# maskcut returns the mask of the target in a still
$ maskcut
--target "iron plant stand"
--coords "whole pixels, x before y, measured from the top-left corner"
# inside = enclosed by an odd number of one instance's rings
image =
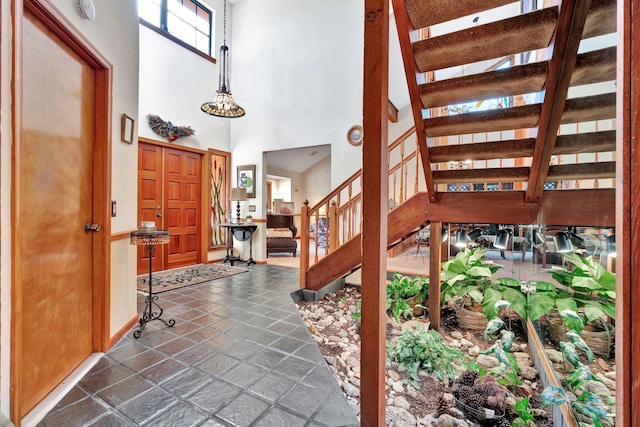
[[[160,244],[164,244],[169,242],[169,235],[168,231],[138,231],[131,234],[131,244],[140,245],[144,245],[149,258],[148,294],[145,301],[146,303],[142,316],[139,320],[140,328],[133,333],[133,337],[137,339],[144,330],[147,323],[158,319],[168,327],[175,326],[175,319],[166,320],[162,318],[163,310],[157,302],[158,296],[153,294],[152,287],[152,260],[155,249],[155,245]],[[154,312],[154,306],[159,310]]]

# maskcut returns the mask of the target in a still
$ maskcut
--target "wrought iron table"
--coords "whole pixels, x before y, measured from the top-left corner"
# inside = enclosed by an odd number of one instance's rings
[[[248,266],[252,264],[256,264],[252,257],[252,236],[258,225],[245,223],[246,224],[222,224],[221,227],[226,228],[228,232],[226,254],[223,264],[229,261],[231,266],[233,266],[235,261],[246,262]],[[238,256],[233,256],[233,240],[234,236],[239,241],[245,241],[249,240],[249,259],[243,260]]]
[[[169,327],[175,326],[175,319],[168,320],[162,319],[163,310],[157,302],[158,297],[153,294],[152,285],[152,260],[156,245],[170,243],[169,232],[165,230],[140,230],[131,233],[131,238],[130,243],[133,245],[145,246],[145,250],[148,252],[149,262],[149,273],[148,282],[149,288],[145,308],[142,315],[139,320],[140,328],[133,333],[134,338],[139,338],[141,334],[144,330],[147,323],[155,320],[159,320]],[[160,311],[154,311],[154,305]]]

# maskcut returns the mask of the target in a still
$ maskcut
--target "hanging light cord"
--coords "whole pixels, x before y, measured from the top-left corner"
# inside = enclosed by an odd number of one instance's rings
[[[224,1],[223,12],[223,45],[226,45],[226,33],[227,13],[227,2],[226,0]]]

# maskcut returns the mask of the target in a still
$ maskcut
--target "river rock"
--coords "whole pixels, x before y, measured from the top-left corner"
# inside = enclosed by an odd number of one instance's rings
[[[345,382],[342,386],[345,393],[349,396],[358,398],[360,397],[360,393],[358,388],[357,388],[349,382]]]
[[[564,361],[564,355],[560,351],[553,349],[546,349],[545,352],[547,356],[552,363],[563,363]]]
[[[499,366],[500,363],[496,357],[488,355],[480,354],[478,356],[476,360],[478,364],[486,368],[493,368]]]
[[[390,406],[386,408],[385,420],[385,424],[390,427],[416,427],[416,417],[411,414],[410,412],[405,409],[394,406]]]
[[[453,339],[460,340],[462,340],[464,337],[462,333],[458,331],[452,331],[450,335]]]
[[[412,409],[410,404],[405,398],[401,396],[398,396],[393,399],[393,406],[394,406],[408,410]]]

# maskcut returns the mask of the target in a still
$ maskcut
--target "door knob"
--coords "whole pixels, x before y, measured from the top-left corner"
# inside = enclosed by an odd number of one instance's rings
[[[160,213],[156,213],[155,216],[159,218],[162,218],[162,214]]]
[[[87,233],[91,231],[96,232],[100,231],[100,227],[99,224],[95,224],[87,222],[84,227],[85,232],[87,232]]]

